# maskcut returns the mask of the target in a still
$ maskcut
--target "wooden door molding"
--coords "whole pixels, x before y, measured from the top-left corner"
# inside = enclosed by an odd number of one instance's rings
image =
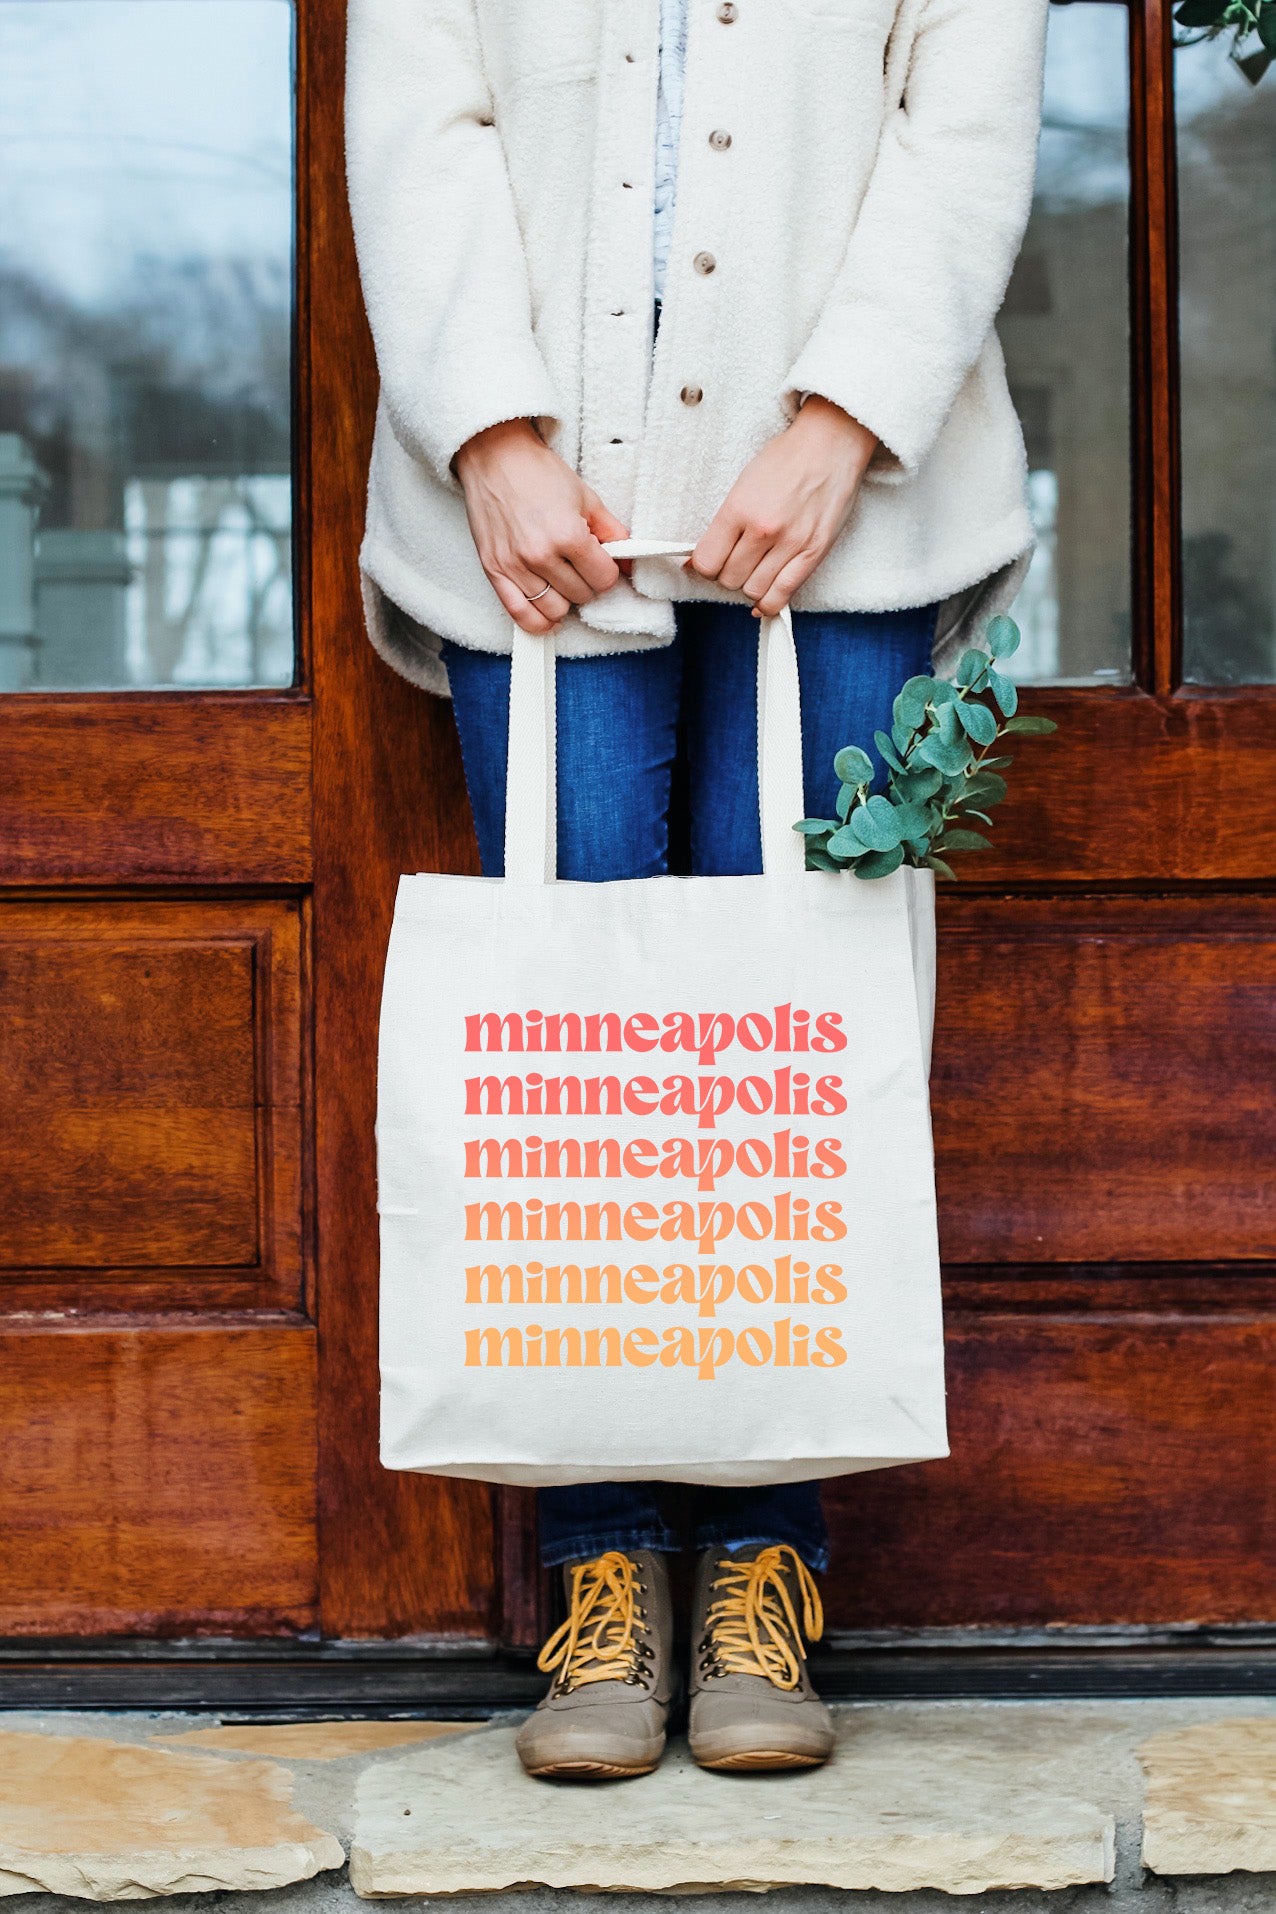
[[[310,422],[299,485],[307,492],[304,591],[313,668],[314,734],[316,1156],[320,1354],[320,1544],[323,1633],[333,1637],[439,1635],[486,1640],[493,1634],[496,1558],[492,1492],[482,1486],[382,1470],[377,1460],[377,1229],[374,1150],[376,1036],[382,963],[399,875],[413,869],[475,871],[476,853],[450,709],[394,675],[374,654],[365,636],[356,559],[361,538],[376,381],[345,201],[342,121],[344,25],[340,9],[302,0],[299,16],[300,259],[307,288],[299,350],[300,411]]]

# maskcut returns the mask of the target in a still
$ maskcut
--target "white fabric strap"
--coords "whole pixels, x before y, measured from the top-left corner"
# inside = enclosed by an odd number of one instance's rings
[[[531,636],[511,621],[513,636],[509,720],[505,838],[505,874],[515,882],[538,884],[553,883],[556,873],[557,829],[556,755],[556,664],[554,639]]]
[[[556,875],[556,708],[554,639],[531,636],[512,622],[512,654],[506,815],[505,868],[507,880],[535,884],[551,883]],[[805,840],[792,826],[804,815],[798,670],[791,615],[787,606],[778,617],[760,620],[758,659],[758,762],[760,827],[765,875],[787,881],[805,874]],[[688,556],[695,547],[683,542],[632,539],[610,542],[603,547],[616,559]]]

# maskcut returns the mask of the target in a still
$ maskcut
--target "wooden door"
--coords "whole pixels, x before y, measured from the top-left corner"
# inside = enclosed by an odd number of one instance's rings
[[[17,652],[119,664],[112,689],[17,689],[0,694],[0,1632],[11,1636],[413,1637],[417,1650],[532,1639],[539,1621],[528,1499],[467,1485],[387,1475],[375,1462],[376,1208],[372,1154],[376,994],[396,877],[404,869],[474,869],[471,833],[449,712],[385,671],[366,647],[355,575],[375,378],[342,191],[342,20],[305,0],[296,21],[292,435],[278,425],[278,330],[246,403],[127,349],[144,308],[115,312],[108,397],[122,357],[141,421],[126,471],[102,458],[98,368],[78,425],[36,401],[50,382],[0,349],[0,536],[40,493],[43,624]],[[1250,98],[1212,67],[1202,80],[1181,65],[1177,143],[1170,25],[1162,0],[1085,0],[1052,11],[1052,90],[1037,212],[1001,329],[1026,426],[1045,556],[1021,611],[1032,703],[1060,736],[1023,748],[997,850],[943,900],[939,1039],[934,1079],[949,1331],[953,1459],[836,1484],[828,1494],[839,1555],[827,1591],[833,1638],[1272,1622],[1272,987],[1276,981],[1270,346],[1274,76]],[[146,513],[190,507],[229,478],[259,519],[291,470],[292,612],[254,683],[177,689],[162,589],[137,607]],[[216,103],[218,0],[158,0],[151,15],[175,40],[171,80],[207,73]],[[235,256],[222,235],[205,306],[225,328],[262,261]],[[196,267],[153,273],[144,290],[187,338],[222,337],[192,324]],[[119,687],[142,635],[169,659],[165,689]],[[31,0],[4,0],[32,97]],[[243,131],[242,171],[261,177],[261,126]]]
[[[495,1577],[488,1495],[385,1474],[376,1464],[373,1064],[379,971],[398,871],[472,856],[447,715],[376,664],[362,635],[355,566],[374,387],[344,209],[340,136],[342,20],[318,5],[294,21],[284,0],[160,0],[145,11],[111,0],[0,0],[4,115],[23,156],[7,207],[17,239],[0,288],[0,1217],[0,1635],[12,1638],[489,1635]]]
[[[1058,738],[1022,750],[991,856],[943,899],[935,1115],[947,1316],[953,1458],[946,1463],[851,1481],[831,1492],[842,1565],[829,1608],[835,1631],[1141,1627],[1276,1621],[1276,1423],[1271,1082],[1276,1054],[1276,560],[1271,509],[1276,462],[1272,271],[1276,89],[1249,86],[1217,43],[1173,50],[1169,8],[1157,0],[1052,7],[1045,122],[1036,208],[1000,328],[1025,425],[1035,502],[1045,526],[1037,580],[1019,606],[1035,676],[1077,681],[1028,691],[1025,702],[1059,721]]]

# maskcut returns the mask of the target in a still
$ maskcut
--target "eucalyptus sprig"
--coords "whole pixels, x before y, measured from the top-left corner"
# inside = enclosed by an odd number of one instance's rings
[[[988,650],[970,649],[962,656],[953,683],[922,674],[907,680],[894,701],[891,733],[875,732],[875,743],[889,773],[886,794],[869,794],[876,767],[867,753],[854,745],[840,750],[833,764],[842,785],[837,797],[837,820],[802,819],[794,828],[805,835],[807,868],[848,872],[865,879],[885,877],[905,863],[954,878],[946,854],[987,849],[988,839],[968,826],[972,819],[991,826],[990,809],[1006,797],[1007,785],[1002,773],[1014,760],[1008,755],[989,755],[1008,734],[1045,736],[1058,728],[1048,717],[1019,714],[1017,686],[995,666],[1018,648],[1021,633],[1012,619],[1001,615],[990,621],[985,634]]]
[[[1176,38],[1176,45],[1182,47],[1230,33],[1232,37],[1230,57],[1249,81],[1256,85],[1276,58],[1276,0],[1182,0],[1173,13],[1176,24],[1187,31]],[[1248,45],[1253,35],[1255,44]]]

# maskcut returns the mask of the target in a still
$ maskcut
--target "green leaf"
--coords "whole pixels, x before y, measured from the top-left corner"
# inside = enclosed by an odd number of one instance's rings
[[[882,729],[874,732],[874,740],[877,750],[888,767],[901,773],[904,769],[903,760],[898,754],[890,737]]]
[[[871,797],[850,816],[848,827],[859,839],[862,847],[872,851],[886,852],[898,847],[904,834],[897,821],[897,812],[886,798],[879,795]]]
[[[956,708],[962,726],[970,737],[978,744],[987,745],[995,741],[998,730],[997,720],[993,713],[986,705],[968,700],[960,703]]]
[[[907,839],[922,837],[929,837],[932,821],[931,814],[928,808],[915,804],[901,804],[892,806],[896,825],[902,838]]]
[[[837,828],[834,822],[829,820],[809,819],[803,819],[793,826],[794,830],[808,836],[816,836],[833,831]]]
[[[1002,712],[1008,717],[1016,711],[1018,700],[1017,690],[1012,680],[993,670],[990,674],[990,688]]]
[[[864,844],[849,826],[843,826],[830,837],[825,847],[831,855],[844,859],[852,859],[862,854],[865,848]]]
[[[956,881],[956,874],[946,862],[932,852],[926,856],[925,865],[942,877],[951,881]]]
[[[1008,788],[1006,780],[997,773],[982,768],[968,780],[964,788],[963,799],[991,806],[1004,801]]]
[[[808,842],[806,850],[806,868],[838,873],[845,868],[828,855],[826,851]]]
[[[907,846],[909,851],[918,862],[923,862],[929,851],[930,837],[928,836],[907,839]]]
[[[839,788],[835,802],[838,818],[844,823],[852,806],[858,801],[859,793],[857,788],[848,784],[842,784]]]
[[[960,694],[951,682],[945,679],[931,678],[927,680],[930,687],[929,702],[937,711],[955,701]]]
[[[1003,728],[1006,734],[1033,735],[1043,736],[1051,734],[1059,729],[1056,722],[1043,716],[1032,714],[1021,714],[1009,717]]]
[[[922,723],[936,682],[930,675],[917,675],[907,680],[894,700],[893,718],[915,730]]]
[[[901,845],[890,850],[870,853],[861,859],[855,867],[855,876],[859,878],[870,879],[888,876],[901,866],[904,859],[904,852]]]
[[[1276,5],[1269,4],[1260,10],[1257,22],[1257,32],[1264,48],[1270,56],[1276,57]]]
[[[939,792],[944,782],[943,774],[933,766],[919,763],[914,769],[911,765],[905,774],[892,782],[899,798],[905,803],[919,803],[928,801]]]
[[[1013,757],[1008,755],[992,757],[984,757],[981,761],[980,768],[981,772],[998,771],[1010,767],[1014,761]]]
[[[978,686],[989,666],[990,661],[987,653],[972,648],[964,653],[957,668],[956,678],[959,684],[973,688]]]
[[[863,750],[855,746],[847,746],[838,751],[835,757],[833,767],[835,773],[842,782],[857,787],[871,782],[874,774],[874,768],[871,760]]]
[[[921,762],[932,766],[946,777],[952,777],[964,771],[972,756],[970,745],[964,734],[954,741],[948,742],[937,736],[927,736],[917,748],[916,755]]]
[[[1021,637],[1019,629],[1014,620],[1004,614],[994,617],[988,624],[985,634],[992,657],[999,659],[1010,656],[1018,649]]]
[[[948,831],[937,841],[936,849],[945,852],[974,852],[991,848],[988,840],[980,834],[973,831],[958,829]]]
[[[1175,11],[1174,18],[1179,25],[1191,29],[1208,27],[1221,22],[1226,9],[1226,0],[1182,0],[1182,4]]]

